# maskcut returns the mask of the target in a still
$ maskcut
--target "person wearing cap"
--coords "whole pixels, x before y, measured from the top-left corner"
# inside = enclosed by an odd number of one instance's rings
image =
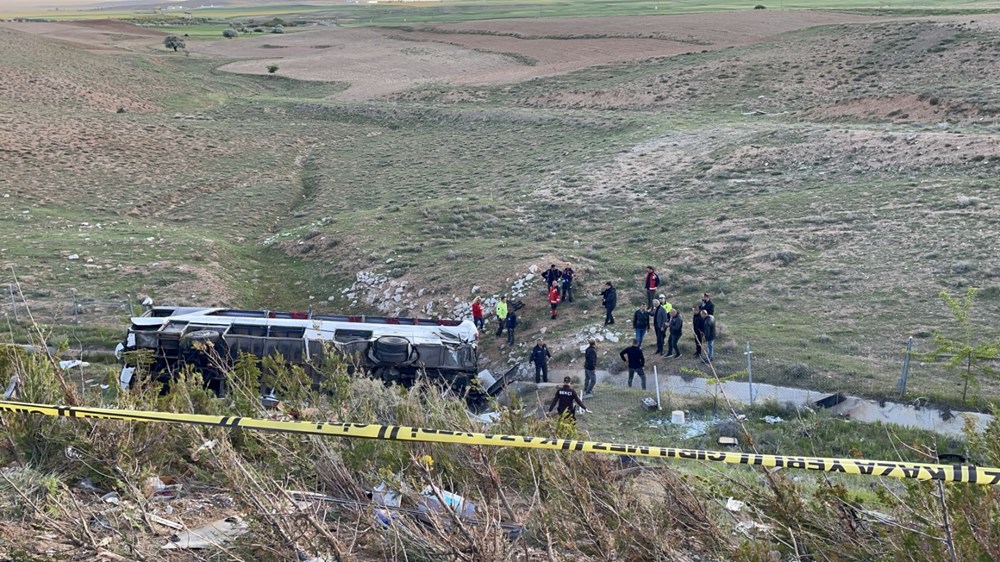
[[[584,373],[585,377],[584,390],[584,397],[593,397],[593,390],[596,383],[596,367],[597,363],[596,340],[590,338],[589,344],[585,352]]]
[[[538,339],[535,346],[532,349],[529,359],[529,364],[534,364],[535,368],[535,383],[548,382],[548,374],[547,361],[552,356],[543,339]]]
[[[496,337],[500,337],[503,333],[506,326],[506,321],[508,314],[508,308],[506,300],[507,299],[506,295],[502,295],[496,305],[495,312],[498,322],[498,327],[496,333]]]
[[[558,416],[567,416],[575,421],[575,405],[579,405],[581,409],[585,410],[587,409],[575,390],[571,387],[571,377],[564,377],[564,385],[557,390],[552,400],[548,409],[549,414],[558,405]]]
[[[653,310],[651,313],[652,322],[656,338],[656,349],[655,353],[659,355],[663,355],[663,346],[666,334],[668,319],[667,311],[658,299],[653,299]]]
[[[606,315],[604,325],[614,324],[615,322],[613,315],[613,312],[617,305],[617,292],[611,281],[606,282],[606,287],[602,292],[602,303],[606,311]]]
[[[631,346],[621,351],[619,356],[627,363],[628,369],[628,386],[631,387],[635,374],[639,377],[642,389],[646,390],[646,377],[644,371],[644,367],[645,361],[643,352],[639,346],[638,341],[634,339]]]

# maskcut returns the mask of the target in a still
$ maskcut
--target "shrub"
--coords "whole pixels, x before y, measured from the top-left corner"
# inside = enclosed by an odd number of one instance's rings
[[[269,65],[266,67],[269,74],[275,74],[279,69],[278,65],[272,64],[273,65]]]
[[[185,48],[185,44],[184,40],[179,37],[175,35],[170,35],[165,38],[163,43],[166,48],[171,49],[176,52],[180,49]]]
[[[758,4],[754,6],[755,11],[756,10],[765,10],[766,8],[767,7],[761,4]]]
[[[239,33],[234,29],[227,29],[222,32],[223,37],[228,38],[234,38],[238,37]]]
[[[285,32],[283,27],[281,26],[276,26],[272,28],[271,29],[271,33],[279,34],[283,34]]]

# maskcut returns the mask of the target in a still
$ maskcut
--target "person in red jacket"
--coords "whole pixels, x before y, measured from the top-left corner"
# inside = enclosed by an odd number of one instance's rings
[[[484,329],[483,308],[481,298],[477,296],[472,302],[471,308],[474,324],[481,333]]]
[[[560,301],[560,291],[558,285],[552,285],[549,290],[549,301],[551,309],[551,319],[557,319],[557,307]]]
[[[655,271],[654,267],[650,265],[651,266],[647,266],[647,273],[645,279],[645,286],[647,298],[647,305],[649,310],[653,310],[653,306],[652,302],[655,297],[660,284],[660,279]]]

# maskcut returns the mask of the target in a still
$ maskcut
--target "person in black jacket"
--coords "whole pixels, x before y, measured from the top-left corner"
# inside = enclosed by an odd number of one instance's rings
[[[585,406],[571,385],[571,377],[564,377],[564,385],[558,389],[547,411],[551,413],[552,409],[558,405],[558,414],[561,416],[567,416],[575,421],[575,405],[579,405],[581,409],[586,410]]]
[[[640,379],[642,389],[646,390],[646,377],[644,371],[645,358],[637,340],[634,339],[631,347],[625,349],[620,352],[620,356],[627,364],[629,373],[628,386],[631,387],[634,375],[638,375]]]
[[[670,312],[669,327],[669,337],[667,355],[673,358],[678,358],[682,355],[679,350],[678,343],[682,333],[683,321],[679,314],[677,309],[672,309]],[[674,355],[670,355],[672,351]]]
[[[574,301],[573,294],[574,284],[573,286],[574,278],[574,272],[571,266],[567,265],[562,272],[561,276],[562,290],[561,301],[571,303]]]
[[[602,292],[602,303],[606,311],[606,315],[604,325],[615,324],[613,312],[617,305],[617,292],[611,281],[606,282],[606,287]]]
[[[542,339],[538,339],[530,354],[529,362],[535,365],[535,383],[548,382],[548,374],[547,361],[552,356],[546,345]]]
[[[512,309],[511,311],[510,309],[506,318],[505,325],[507,332],[507,341],[509,345],[514,345],[514,338],[515,330],[517,326],[517,317],[516,312]]]
[[[693,318],[692,316],[692,322],[696,346],[696,350],[694,354],[694,358],[700,358],[702,353],[702,344],[704,340],[704,320],[700,313],[699,307],[692,307]]]
[[[641,346],[645,334],[649,327],[650,318],[648,310],[645,305],[640,305],[634,313],[632,323],[635,330],[635,338]]]
[[[668,322],[668,316],[665,308],[663,307],[658,299],[653,299],[653,309],[650,314],[656,338],[656,354],[661,355],[664,353],[663,348],[664,341],[666,334]]]
[[[542,277],[547,281],[546,294],[554,286],[556,286],[558,290],[562,274],[561,270],[554,264],[551,264],[549,269],[544,272]]]
[[[596,383],[596,367],[597,363],[596,340],[590,338],[588,347],[585,352],[585,358],[584,369],[585,373],[584,393],[584,397],[593,397],[593,390]]]
[[[711,300],[710,293],[704,292],[702,296],[702,301],[699,305],[699,310],[706,310],[709,315],[714,315],[714,304]]]
[[[714,316],[710,315],[705,308],[699,311],[704,323],[703,326],[705,345],[705,362],[710,364],[713,359],[714,341],[716,338],[716,324]]]

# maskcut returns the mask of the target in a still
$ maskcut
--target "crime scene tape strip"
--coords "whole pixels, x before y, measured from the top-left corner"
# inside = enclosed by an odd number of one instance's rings
[[[355,438],[571,451],[660,458],[721,462],[726,464],[792,468],[826,472],[890,477],[903,479],[934,480],[992,485],[1000,484],[1000,468],[987,468],[970,465],[949,465],[873,460],[829,458],[711,451],[668,447],[629,445],[577,440],[494,434],[459,432],[403,426],[343,423],[263,420],[253,418],[79,407],[69,407],[0,401],[0,411],[78,418],[85,418],[141,422],[188,424]]]

